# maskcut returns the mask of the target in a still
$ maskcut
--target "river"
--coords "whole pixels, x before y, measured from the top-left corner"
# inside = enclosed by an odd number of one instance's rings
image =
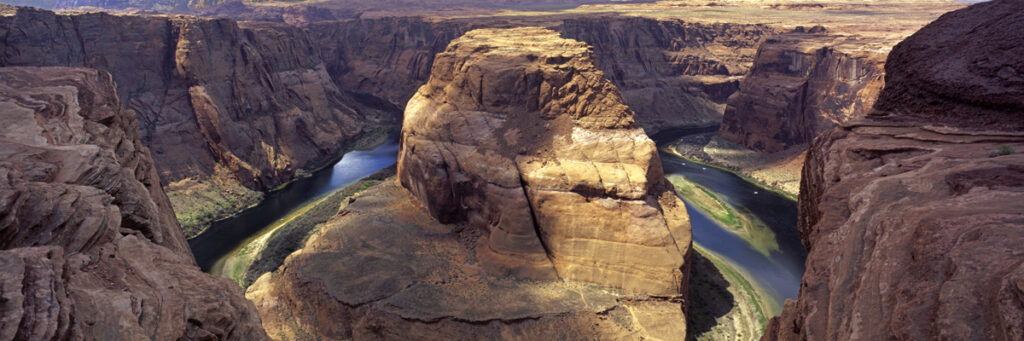
[[[781,305],[785,298],[796,298],[804,268],[806,253],[796,232],[797,209],[795,202],[771,191],[765,190],[731,173],[714,168],[691,163],[671,154],[662,151],[660,155],[666,175],[681,175],[713,192],[729,205],[755,216],[771,229],[779,248],[767,254],[758,251],[744,239],[721,226],[688,203],[694,241],[702,247],[719,255],[739,268],[770,295],[776,304]],[[267,227],[310,200],[343,187],[394,163],[397,155],[398,145],[391,142],[366,151],[355,151],[348,153],[336,164],[269,194],[261,204],[230,218],[216,222],[211,228],[189,242],[198,263],[207,272],[217,261]],[[660,148],[686,135],[707,132],[710,128],[676,129],[657,134],[653,138]],[[776,306],[772,311],[777,311],[782,307]]]
[[[312,176],[295,181],[281,189],[269,193],[263,202],[236,215],[213,223],[211,227],[203,233],[188,241],[199,266],[207,273],[218,260],[248,241],[253,236],[305,203],[327,193],[339,189],[389,166],[396,162],[398,147],[397,142],[388,142],[370,150],[348,152],[334,166],[315,172]]]
[[[744,239],[720,225],[689,203],[687,207],[690,214],[694,243],[721,256],[751,276],[748,280],[753,280],[771,296],[777,306],[771,310],[778,312],[786,298],[797,298],[807,253],[800,241],[796,226],[797,218],[797,206],[795,202],[777,193],[762,188],[732,173],[715,168],[693,163],[661,150],[660,155],[666,176],[680,175],[710,190],[729,205],[740,211],[746,211],[762,221],[772,230],[779,249],[766,254],[760,252]],[[660,148],[670,145],[687,135],[708,132],[709,128],[670,129],[652,137]]]

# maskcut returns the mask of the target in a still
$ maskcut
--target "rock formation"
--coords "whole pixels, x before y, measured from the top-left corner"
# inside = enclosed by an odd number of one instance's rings
[[[560,281],[532,281],[489,275],[482,270],[472,249],[479,231],[462,225],[441,225],[414,202],[406,190],[389,180],[356,198],[311,236],[302,249],[292,254],[276,272],[263,275],[247,291],[246,296],[256,304],[268,334],[277,339],[425,340],[570,339],[665,340],[680,339],[687,333],[681,298],[668,299],[614,291],[603,288]]]
[[[719,136],[727,140],[756,151],[774,153],[796,146],[805,147],[816,136],[833,128],[838,124],[867,114],[884,83],[884,53],[856,50],[868,44],[868,40],[852,37],[832,36],[819,26],[809,29],[799,29],[793,32],[773,37],[760,46],[749,73],[740,83],[740,90],[728,100]]]
[[[764,340],[864,339],[950,339],[1019,340],[1024,338],[1024,222],[1024,123],[1024,83],[1017,70],[1024,70],[1024,37],[1017,33],[1024,29],[1024,2],[996,0],[946,14],[895,47],[886,64],[886,86],[869,118],[848,123],[815,140],[809,153],[802,180],[799,227],[802,239],[810,252],[798,301],[787,301],[783,315],[771,321]]]
[[[304,29],[271,23],[239,24],[231,20],[182,17],[118,16],[99,13],[60,15],[35,9],[6,7],[0,10],[0,35],[7,37],[0,45],[0,66],[85,66],[106,70],[113,75],[126,108],[137,115],[143,141],[154,153],[158,171],[165,185],[181,180],[192,180],[208,185],[220,167],[230,173],[229,180],[255,190],[270,189],[293,179],[297,171],[318,168],[336,158],[358,137],[374,134],[397,123],[397,108],[373,96],[342,90],[335,85],[314,43]]]
[[[680,200],[664,179],[654,143],[641,130],[616,89],[595,66],[587,45],[559,37],[552,31],[536,28],[471,30],[436,57],[430,79],[407,104],[398,167],[399,182],[441,223],[465,222],[486,232],[476,248],[482,266],[491,272],[529,278],[578,280],[653,295],[671,296],[685,292],[685,262],[690,244],[688,217]]]
[[[203,274],[195,263],[160,184],[151,154],[141,143],[135,117],[122,110],[110,74],[93,69],[16,67],[0,69],[0,217],[0,339],[224,339],[249,340],[265,338],[257,313],[232,282]]]
[[[180,11],[188,8],[191,2],[195,2],[198,0],[57,0],[53,7],[58,8],[84,7],[82,6],[110,9],[124,9],[131,8],[156,10],[163,11]]]
[[[456,40],[435,61],[430,81],[410,100],[404,125],[398,180],[376,186],[346,205],[334,218],[314,232],[302,249],[292,254],[276,272],[263,275],[246,292],[264,317],[264,326],[272,336],[285,339],[310,336],[328,339],[679,339],[687,333],[683,309],[691,235],[685,208],[664,180],[654,144],[644,135],[613,85],[597,69],[587,46],[542,28],[476,29]],[[610,291],[587,283],[623,289]]]
[[[594,47],[595,58],[599,67],[622,92],[626,104],[636,112],[636,119],[650,135],[664,128],[695,125],[710,126],[720,123],[726,99],[737,90],[739,80],[748,70],[759,45],[780,30],[766,25],[716,24],[693,23],[677,20],[611,16],[593,16],[566,19],[561,28],[564,37],[584,42]]]

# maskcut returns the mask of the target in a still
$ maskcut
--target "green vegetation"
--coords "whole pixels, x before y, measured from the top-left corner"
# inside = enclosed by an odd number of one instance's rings
[[[710,215],[714,220],[727,227],[735,229],[739,229],[743,227],[740,219],[736,214],[733,208],[721,200],[712,192],[701,185],[688,181],[684,176],[678,175],[670,175],[666,177],[674,186],[679,194],[703,211]]]
[[[314,199],[298,208],[265,229],[215,265],[213,271],[231,278],[244,288],[250,285],[263,274],[277,269],[284,261],[286,257],[303,246],[310,235],[317,227],[333,218],[347,203],[348,199],[395,175],[395,167],[391,166],[343,188]]]
[[[1012,154],[1016,151],[1015,150],[1012,146],[1006,145],[999,145],[997,151],[989,154],[988,156],[991,157],[1003,156]]]
[[[730,284],[738,286],[738,291],[742,293],[743,297],[734,297],[737,305],[744,303],[750,304],[754,311],[754,316],[758,323],[760,332],[762,334],[767,325],[768,319],[767,310],[776,305],[768,294],[761,295],[761,290],[748,280],[746,276],[725,260],[712,252],[697,245],[693,248],[702,256],[711,262],[720,272]]]
[[[666,177],[674,186],[679,194],[689,203],[708,215],[717,223],[746,240],[755,250],[767,256],[772,252],[780,250],[776,240],[774,232],[762,221],[745,208],[737,209],[720,199],[717,194],[698,184],[687,179],[681,175],[672,174]]]
[[[257,204],[264,198],[264,194],[245,187],[235,179],[232,173],[222,165],[217,165],[211,178],[202,180],[192,179],[184,179],[167,185],[167,194],[177,218],[181,225],[186,238],[191,238],[203,232],[214,221],[228,217]]]
[[[795,202],[798,200],[798,196],[767,184],[757,179],[742,173],[739,169],[702,160],[687,156],[682,154],[672,146],[661,149],[688,162],[718,169],[732,174],[746,181],[755,185],[764,190],[772,192],[784,197],[785,198]]]

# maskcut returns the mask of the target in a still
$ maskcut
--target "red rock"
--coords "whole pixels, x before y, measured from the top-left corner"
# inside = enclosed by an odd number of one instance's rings
[[[1024,153],[1021,113],[1024,85],[1011,73],[1024,68],[1024,36],[1010,32],[1024,31],[1024,3],[1017,1],[992,1],[947,14],[896,46],[886,63],[887,83],[870,118],[850,122],[815,140],[805,164],[800,200],[799,230],[810,252],[798,300],[787,302],[782,315],[771,321],[764,340],[848,339],[867,340],[891,339],[1024,340],[1024,252]]]
[[[771,38],[760,46],[749,74],[740,82],[740,90],[729,99],[718,135],[727,140],[757,151],[772,153],[795,147],[804,148],[816,136],[833,128],[839,123],[867,115],[883,85],[885,53],[855,50],[871,43],[870,39],[836,36],[813,30],[800,30]]]
[[[214,338],[243,340],[266,339],[257,313],[234,283],[202,273],[197,267],[157,177],[153,159],[141,142],[134,116],[122,110],[110,74],[95,69],[10,67],[0,69],[0,269],[0,337],[7,339],[188,339]]]
[[[407,104],[398,169],[399,180],[433,216],[443,223],[466,222],[486,233],[477,246],[477,256],[485,269],[494,273],[537,279],[561,278],[615,287],[650,295],[674,296],[685,293],[686,263],[691,242],[688,217],[682,204],[664,178],[654,144],[639,127],[614,86],[593,63],[593,58],[586,44],[558,37],[554,31],[537,28],[473,30],[454,42],[435,59],[432,77]]]

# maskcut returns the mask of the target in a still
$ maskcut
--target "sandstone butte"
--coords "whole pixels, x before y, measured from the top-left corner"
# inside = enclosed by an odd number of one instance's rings
[[[944,15],[895,47],[886,63],[886,85],[868,118],[851,121],[814,140],[805,165],[800,198],[799,232],[809,252],[798,301],[787,301],[782,315],[772,320],[763,340],[928,340],[1024,340],[1024,182],[1024,77],[1024,35],[1024,2],[1005,0],[982,3]]]
[[[0,340],[96,339],[111,340],[168,339],[209,339],[258,340],[267,338],[252,303],[245,300],[235,283],[202,273],[194,261],[159,181],[149,150],[141,144],[135,116],[123,111],[110,74],[94,69],[50,67],[0,67],[0,192],[0,287]]]
[[[269,335],[283,339],[312,334],[320,338],[383,339],[604,339],[677,338],[687,332],[683,309],[691,241],[688,217],[683,205],[664,179],[654,143],[642,132],[616,89],[595,66],[588,46],[543,28],[477,29],[452,42],[436,59],[430,80],[408,103],[397,181],[371,188],[313,233],[302,249],[291,255],[277,271],[263,275],[247,290],[247,297],[255,302]]]
[[[587,44],[559,37],[556,32],[537,28],[472,31],[451,43],[435,60],[431,78],[409,102],[406,108],[398,166],[398,180],[433,217],[444,223],[465,222],[486,232],[475,249],[482,266],[493,273],[545,280],[559,278],[610,286],[647,294],[669,296],[685,293],[686,261],[691,242],[688,217],[684,206],[664,177],[656,147],[637,124],[632,111],[624,105],[617,89],[596,67]]]

